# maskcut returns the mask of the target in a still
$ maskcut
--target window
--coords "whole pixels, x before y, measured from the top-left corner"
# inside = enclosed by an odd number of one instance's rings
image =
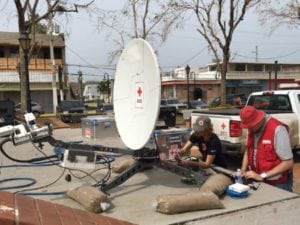
[[[217,71],[217,65],[212,65],[214,66],[210,66],[209,71]]]
[[[10,47],[9,50],[9,57],[17,57],[19,54],[19,48],[17,47]]]
[[[263,71],[263,65],[259,64],[257,64],[253,66],[254,71]]]
[[[0,57],[3,58],[4,58],[4,47],[2,46],[0,46]]]
[[[62,49],[60,48],[54,48],[54,55],[55,59],[62,59]]]
[[[251,96],[248,102],[248,105],[251,105],[258,109],[261,109],[265,111],[268,110],[268,111],[272,111],[272,113],[277,113],[275,112],[282,113],[282,112],[287,113],[292,112],[291,103],[290,105],[289,97],[286,95],[275,95],[269,94],[271,95],[266,95],[254,96],[256,95]]]
[[[236,64],[235,67],[235,71],[246,71],[246,65],[244,64]]]

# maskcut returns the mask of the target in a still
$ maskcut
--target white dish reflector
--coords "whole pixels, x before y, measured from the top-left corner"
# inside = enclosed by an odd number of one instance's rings
[[[130,149],[135,150],[142,149],[149,140],[154,130],[158,115],[160,106],[161,86],[160,74],[158,64],[154,52],[149,43],[142,39],[133,39],[127,44],[120,57],[117,66],[114,85],[113,100],[116,125],[120,136],[125,145]]]

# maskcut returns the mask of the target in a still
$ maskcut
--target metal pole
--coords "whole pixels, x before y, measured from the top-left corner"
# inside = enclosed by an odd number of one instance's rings
[[[189,86],[189,74],[187,74],[187,88],[188,102],[188,108],[190,108],[190,99]]]
[[[192,72],[194,81],[193,90],[194,88],[193,93],[193,99],[196,100],[196,81],[195,74],[196,73]]]
[[[187,65],[185,68],[186,73],[187,77],[187,102],[188,106],[187,106],[189,110],[190,106],[190,100],[189,85],[189,81],[190,67]]]
[[[268,90],[272,90],[271,83],[271,70],[269,70],[269,86]]]
[[[277,79],[277,74],[278,66],[278,62],[276,59],[275,64],[275,88],[273,89],[277,90],[278,86]]]
[[[107,87],[107,102],[109,102],[110,93],[109,88],[110,81],[109,74],[108,73],[104,73],[104,79],[107,79],[106,83]]]

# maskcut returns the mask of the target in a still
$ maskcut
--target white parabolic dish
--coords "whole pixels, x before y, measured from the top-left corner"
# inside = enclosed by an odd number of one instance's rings
[[[149,43],[142,39],[133,39],[127,44],[120,57],[117,66],[114,86],[113,99],[115,118],[117,129],[122,140],[129,149],[136,150],[143,148],[150,138],[154,130],[158,115],[160,106],[161,86],[160,76],[158,64],[153,50]]]

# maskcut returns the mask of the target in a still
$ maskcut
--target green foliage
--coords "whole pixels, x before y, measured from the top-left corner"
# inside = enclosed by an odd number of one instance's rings
[[[36,33],[45,34],[47,33],[47,26],[46,25],[41,23],[37,23],[36,25],[35,23],[35,31]]]
[[[105,80],[104,80],[100,82],[99,83],[97,87],[97,89],[100,93],[103,92],[101,93],[106,92],[107,92],[109,87],[109,82],[108,82]]]

